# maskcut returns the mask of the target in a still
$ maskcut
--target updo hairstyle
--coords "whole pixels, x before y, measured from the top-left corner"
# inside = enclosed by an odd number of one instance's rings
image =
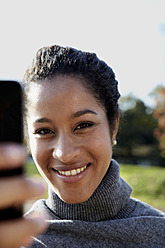
[[[40,84],[44,81],[53,79],[57,76],[67,76],[77,77],[81,79],[84,86],[96,99],[100,103],[104,109],[106,113],[110,128],[111,134],[112,135],[115,124],[116,118],[119,112],[118,100],[120,96],[118,89],[118,83],[115,78],[115,75],[112,69],[103,61],[98,58],[95,53],[84,52],[70,47],[63,47],[56,45],[45,47],[38,50],[34,59],[31,66],[26,70],[23,81],[24,86],[25,90],[25,104],[27,99],[28,93],[32,83],[36,83]]]

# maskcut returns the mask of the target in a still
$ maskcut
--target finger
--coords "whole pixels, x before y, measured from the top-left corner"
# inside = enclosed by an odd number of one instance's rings
[[[22,177],[13,177],[11,178],[5,179],[1,179],[0,184],[0,197],[1,199],[0,204],[0,208],[4,208],[8,206],[12,205],[16,203],[22,203],[27,200],[31,199],[31,198],[40,196],[45,193],[46,187],[45,183],[43,183],[43,181],[35,179],[26,179]]]
[[[46,223],[45,219],[40,217],[40,218],[29,219],[25,218],[24,218],[17,220],[0,223],[0,247],[7,248],[17,248],[21,246],[22,245],[26,245],[33,239],[30,237],[35,236],[42,232],[46,229],[48,224]]]
[[[0,168],[2,169],[6,169],[20,166],[25,161],[26,155],[25,149],[22,145],[12,144],[11,143],[3,144],[1,142],[0,147]]]

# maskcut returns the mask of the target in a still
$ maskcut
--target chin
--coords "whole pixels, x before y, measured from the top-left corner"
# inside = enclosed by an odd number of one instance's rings
[[[89,195],[85,195],[80,197],[80,195],[79,193],[77,197],[75,197],[75,194],[72,198],[71,196],[72,195],[68,193],[66,194],[61,194],[57,193],[58,197],[63,201],[69,204],[73,204],[82,203],[86,201],[90,198],[91,195],[87,196]]]
[[[86,197],[87,198],[84,197],[83,199],[77,198],[63,197],[62,197],[59,195],[58,195],[62,201],[63,201],[69,204],[75,204],[82,203],[88,200],[90,198]]]

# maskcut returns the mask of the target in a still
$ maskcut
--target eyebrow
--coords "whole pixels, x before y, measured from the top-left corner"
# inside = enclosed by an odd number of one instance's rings
[[[76,118],[86,114],[92,114],[97,115],[97,113],[92,110],[86,109],[78,111],[71,115],[73,116],[70,117]]]
[[[97,113],[95,111],[87,109],[83,109],[85,110],[81,110],[76,112],[71,115],[71,118],[76,118],[86,114],[92,114],[97,115]],[[35,123],[51,123],[52,121],[48,118],[44,117],[42,118],[37,119],[36,118]]]
[[[36,123],[51,123],[51,120],[47,118],[43,117],[43,118],[36,119],[35,122]]]

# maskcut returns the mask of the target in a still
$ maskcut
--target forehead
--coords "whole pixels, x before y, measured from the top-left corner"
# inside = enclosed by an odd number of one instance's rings
[[[49,80],[42,81],[39,83],[32,83],[28,96],[29,104],[34,106],[35,105],[42,104],[47,105],[50,103],[55,105],[60,104],[68,108],[70,106],[75,107],[76,109],[77,105],[87,107],[84,105],[96,105],[94,106],[100,105],[96,99],[84,85],[82,79],[74,77],[66,76],[59,76]]]
[[[82,79],[76,77],[66,76],[56,76],[56,77],[49,80],[40,81],[36,83],[37,82],[32,82],[30,88],[28,95],[31,99],[31,96],[36,97],[43,97],[49,94],[50,96],[51,94],[51,92],[55,94],[56,93],[65,92],[65,91],[69,93],[70,92],[75,93],[79,91],[80,91],[83,93],[91,94],[88,89],[84,86],[83,81]]]

